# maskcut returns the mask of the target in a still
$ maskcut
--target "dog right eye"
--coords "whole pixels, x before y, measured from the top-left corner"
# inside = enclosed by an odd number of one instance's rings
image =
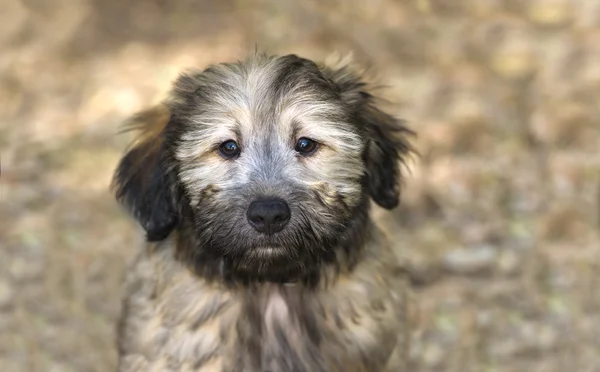
[[[315,141],[311,139],[305,137],[301,137],[297,142],[295,147],[295,151],[296,151],[300,154],[306,156],[311,155],[316,151],[318,147],[318,143]]]
[[[233,158],[238,156],[241,150],[239,146],[235,141],[231,140],[230,140],[221,144],[219,148],[219,151],[224,158],[229,159]]]

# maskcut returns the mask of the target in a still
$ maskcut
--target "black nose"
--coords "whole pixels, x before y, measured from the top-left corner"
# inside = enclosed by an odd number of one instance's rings
[[[280,231],[286,226],[290,219],[290,210],[286,202],[280,199],[273,198],[254,200],[247,209],[247,219],[256,231],[270,235]]]

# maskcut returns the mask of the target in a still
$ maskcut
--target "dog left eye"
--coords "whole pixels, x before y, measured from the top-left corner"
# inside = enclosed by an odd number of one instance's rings
[[[298,140],[295,147],[295,151],[302,155],[310,155],[316,151],[318,147],[318,143],[315,141],[311,139],[303,137]]]
[[[229,159],[233,158],[239,155],[240,151],[240,147],[239,146],[235,141],[231,140],[225,142],[220,145],[219,150],[221,154],[224,158]]]

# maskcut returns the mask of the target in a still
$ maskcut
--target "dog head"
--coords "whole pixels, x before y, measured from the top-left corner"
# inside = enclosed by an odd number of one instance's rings
[[[282,281],[315,269],[324,262],[334,261],[338,250],[351,250],[353,246],[360,246],[367,221],[369,197],[384,208],[392,209],[399,203],[400,161],[410,150],[406,137],[410,132],[395,118],[376,107],[375,100],[359,77],[347,68],[330,68],[293,55],[278,57],[256,55],[242,62],[216,65],[202,71],[195,71],[179,76],[165,105],[138,115],[131,122],[139,124],[142,136],[124,156],[116,171],[114,183],[118,200],[125,205],[146,231],[148,241],[162,241],[174,230],[179,230],[181,236],[189,236],[183,257],[204,271],[242,273],[248,277]]]

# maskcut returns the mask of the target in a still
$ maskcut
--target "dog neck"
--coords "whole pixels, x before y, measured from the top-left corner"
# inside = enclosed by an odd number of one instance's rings
[[[394,326],[389,326],[396,318],[387,319],[383,327],[371,329],[378,322],[368,322],[359,327],[353,318],[357,313],[366,316],[376,310],[385,313],[395,299],[386,291],[400,286],[390,282],[396,275],[394,257],[377,228],[369,223],[368,241],[361,249],[355,264],[340,260],[344,264],[324,266],[316,289],[305,285],[299,280],[294,283],[224,281],[217,278],[208,281],[189,269],[189,265],[173,256],[174,245],[178,244],[175,235],[165,241],[151,246],[151,253],[142,256],[136,274],[143,273],[148,286],[148,300],[162,305],[155,307],[164,311],[158,318],[162,327],[193,330],[169,345],[183,353],[192,352],[190,346],[205,340],[198,335],[214,332],[232,343],[222,346],[228,350],[241,350],[234,361],[222,362],[247,367],[242,371],[287,371],[290,364],[307,367],[301,371],[326,371],[330,363],[338,361],[338,352],[357,363],[371,362],[346,356],[344,346],[357,351],[368,347],[371,352],[391,352],[372,344],[370,333],[365,334],[364,329],[374,332],[376,338],[396,337]],[[348,327],[348,332],[356,336],[341,340],[344,344],[330,343],[336,340],[327,322],[335,322],[334,327]],[[365,364],[364,370],[381,370]],[[149,342],[159,342],[159,334]],[[376,307],[382,301],[388,304],[380,308]],[[335,370],[347,370],[344,365]],[[384,342],[382,346],[390,346]]]

